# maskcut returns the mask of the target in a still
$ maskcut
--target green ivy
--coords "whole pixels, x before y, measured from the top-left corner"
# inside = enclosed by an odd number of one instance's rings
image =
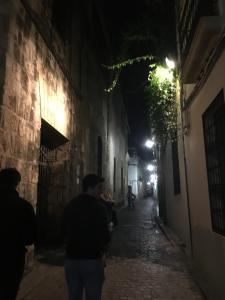
[[[108,88],[104,89],[106,90],[104,91],[109,93],[112,92],[116,85],[119,79],[119,77],[121,70],[130,65],[132,65],[136,63],[139,63],[143,61],[153,61],[154,57],[149,55],[147,55],[143,56],[129,59],[126,60],[116,64],[110,66],[106,65],[103,64],[102,66],[106,69],[110,71],[114,71],[116,72],[113,80],[111,84]]]
[[[162,78],[158,75],[159,68],[164,68],[161,66],[155,66],[155,68],[150,71],[148,80],[149,82],[146,88],[146,98],[148,109],[150,123],[157,141],[157,142],[161,144],[165,144],[168,139],[176,139],[177,121],[177,114],[176,91],[176,80],[174,74],[172,73],[172,79]],[[172,69],[170,72],[173,72]]]
[[[168,139],[172,140],[176,139],[177,125],[177,114],[176,91],[176,79],[175,72],[161,65],[152,62],[149,66],[148,86],[147,84],[146,89],[146,100],[147,104],[150,127],[153,131],[158,143],[162,145],[165,144]],[[104,90],[109,93],[113,91],[118,81],[121,70],[129,65],[133,65],[142,61],[154,61],[154,57],[149,55],[145,56],[129,59],[111,66],[103,65],[104,68],[110,71],[115,71],[116,73],[113,81],[109,87]],[[160,71],[165,73],[169,75],[169,79],[160,75]]]

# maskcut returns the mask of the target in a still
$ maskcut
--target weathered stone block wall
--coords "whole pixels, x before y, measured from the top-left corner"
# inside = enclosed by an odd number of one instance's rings
[[[114,199],[118,205],[122,205],[126,199],[127,189],[127,181],[128,183],[127,174],[127,166],[128,162],[127,159],[128,147],[127,149],[128,141],[128,127],[127,118],[119,86],[113,91],[110,101],[109,110],[110,108],[109,123],[109,136],[108,143],[109,159],[108,163],[109,179],[112,191],[113,190],[114,172],[114,157],[116,163],[115,190],[113,194]],[[124,170],[122,175],[121,168]]]
[[[118,160],[117,167],[117,187],[121,186],[120,169],[123,164],[125,181],[126,179],[126,147],[127,143],[126,118],[120,117],[123,106],[120,99],[117,95],[109,96],[104,92],[105,84],[103,71],[97,57],[92,51],[93,48],[86,31],[87,21],[81,11],[76,11],[76,21],[73,21],[73,30],[74,34],[70,48],[70,56],[54,30],[48,17],[51,10],[43,10],[42,1],[10,0],[0,4],[0,35],[0,169],[8,166],[17,168],[22,173],[22,181],[20,185],[20,193],[36,207],[37,201],[37,190],[39,178],[39,167],[41,135],[42,131],[41,127],[43,119],[65,138],[65,143],[54,150],[58,160],[51,164],[51,177],[48,182],[50,187],[46,200],[46,214],[48,218],[48,227],[50,232],[55,233],[59,230],[60,220],[64,205],[74,195],[81,191],[81,180],[87,172],[97,172],[97,145],[98,135],[102,138],[103,147],[102,168],[108,184],[112,190],[113,169],[112,165],[113,157]],[[118,188],[114,200],[120,202],[122,198],[121,192]],[[68,65],[69,57],[72,65]],[[111,140],[114,146],[110,148]]]
[[[71,125],[72,123],[71,114],[72,108],[69,83],[58,65],[56,60],[42,38],[31,18],[24,8],[20,1],[15,1],[10,20],[10,25],[8,35],[8,42],[9,46],[6,52],[6,63],[5,80],[3,102],[2,108],[3,114],[2,128],[6,136],[5,143],[5,165],[15,165],[22,173],[23,183],[21,187],[21,191],[28,200],[35,204],[36,196],[36,187],[38,176],[38,166],[40,138],[41,118],[46,121],[65,137],[70,138]]]
[[[62,211],[62,194],[67,198],[69,193],[64,186],[60,195],[55,187],[59,184],[59,181],[63,181],[65,186],[71,186],[70,170],[68,162],[70,158],[71,146],[70,142],[74,133],[73,119],[75,98],[69,82],[52,51],[47,45],[42,34],[37,26],[33,17],[25,8],[21,1],[20,0],[10,1],[10,9],[4,11],[4,15],[0,13],[0,30],[4,30],[4,34],[0,35],[0,85],[0,147],[1,151],[0,158],[0,168],[9,167],[16,167],[21,173],[22,177],[22,181],[19,187],[19,193],[36,207],[37,201],[38,170],[40,150],[41,124],[42,119],[46,121],[61,134],[68,139],[66,146],[61,147],[56,164],[52,165],[51,191],[49,192],[48,203],[48,215],[55,220]],[[59,49],[59,41],[57,43]]]

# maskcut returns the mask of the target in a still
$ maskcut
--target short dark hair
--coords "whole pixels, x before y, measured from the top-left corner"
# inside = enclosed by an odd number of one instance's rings
[[[104,182],[104,178],[96,174],[88,174],[83,178],[82,183],[83,191],[86,192],[90,186],[90,188],[93,188],[99,184],[99,183],[103,183]]]
[[[14,168],[5,168],[0,171],[0,185],[3,186],[7,187],[16,188],[17,186],[21,180],[21,176],[19,172]]]

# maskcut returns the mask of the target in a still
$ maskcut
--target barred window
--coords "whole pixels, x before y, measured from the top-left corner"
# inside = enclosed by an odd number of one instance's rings
[[[211,211],[212,227],[214,231],[220,234],[225,235],[225,111],[224,94],[222,90],[217,96],[208,108],[204,113],[202,118],[203,120],[203,124],[205,147],[206,158],[206,162],[208,178],[208,185]]]

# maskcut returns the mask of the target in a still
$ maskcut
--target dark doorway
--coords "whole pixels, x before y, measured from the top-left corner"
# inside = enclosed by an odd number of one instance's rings
[[[38,242],[39,247],[45,246],[57,240],[57,236],[59,236],[59,220],[62,210],[59,205],[63,205],[63,196],[65,188],[65,182],[59,178],[64,176],[64,162],[67,156],[65,144],[66,145],[68,140],[63,136],[49,124],[46,121],[42,120],[39,159],[39,173],[37,195],[37,214],[39,235]]]
[[[52,169],[55,158],[56,159],[55,155],[54,150],[52,151],[47,147],[41,143],[40,147],[39,162],[39,173],[37,201],[37,216],[38,220],[39,238],[39,244],[40,246],[47,243],[47,235],[48,235],[46,230],[48,221],[48,196],[50,191],[51,185]]]

